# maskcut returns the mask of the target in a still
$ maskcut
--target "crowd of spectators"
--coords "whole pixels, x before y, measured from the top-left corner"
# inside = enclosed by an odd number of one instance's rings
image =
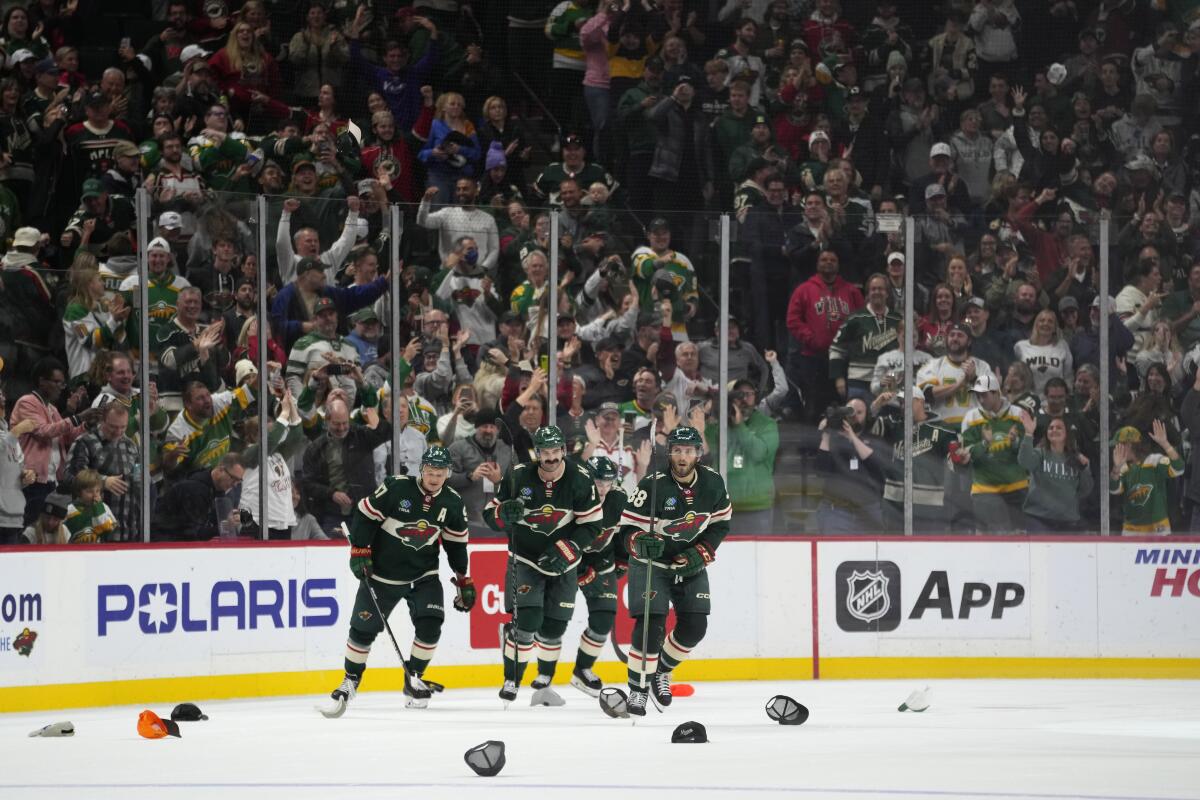
[[[1131,534],[1194,530],[1200,503],[1200,372],[1200,10],[1190,0],[860,0],[191,0],[39,0],[8,4],[0,25],[0,371],[0,544],[139,540],[146,519],[156,540],[340,537],[355,503],[390,473],[414,472],[428,443],[447,445],[472,520],[511,464],[532,459],[531,433],[554,411],[576,457],[608,456],[628,489],[653,466],[672,427],[688,423],[702,432],[710,464],[720,448],[719,395],[728,392],[727,469],[737,533],[786,532],[775,489],[782,477],[815,487],[814,533],[902,531],[905,459],[912,460],[918,532],[1096,531],[1102,491],[1113,494],[1113,524]],[[731,216],[727,385],[721,387],[718,217]],[[782,431],[804,475],[776,475]],[[903,386],[905,335],[916,347],[915,385]],[[149,396],[138,391],[143,331],[149,340]],[[1113,297],[1102,320],[1098,292],[1103,260]],[[1108,395],[1112,441],[1100,440],[1101,393]],[[904,442],[903,404],[916,419],[913,441]],[[145,190],[150,218],[139,219],[138,190]]]

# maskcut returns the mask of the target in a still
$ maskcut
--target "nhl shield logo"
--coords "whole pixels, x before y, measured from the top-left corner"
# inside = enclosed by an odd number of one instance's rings
[[[837,627],[848,632],[886,632],[895,630],[900,626],[902,608],[901,597],[901,572],[896,562],[879,560],[875,561],[848,561],[840,563],[835,571],[836,615]]]
[[[889,579],[880,569],[871,571],[854,571],[846,578],[847,588],[845,603],[847,611],[854,617],[866,623],[870,623],[885,616],[890,608],[890,599],[887,591]]]

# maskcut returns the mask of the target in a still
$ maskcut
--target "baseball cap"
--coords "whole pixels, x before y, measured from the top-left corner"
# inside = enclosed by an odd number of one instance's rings
[[[647,224],[646,229],[648,231],[663,230],[671,230],[668,222],[665,218],[659,217],[655,217]]]
[[[145,738],[152,739],[164,738],[168,736],[181,737],[179,726],[174,720],[162,720],[155,712],[145,709],[139,716],[137,724],[137,732]]]
[[[68,721],[63,721],[52,723],[29,733],[28,737],[33,738],[37,737],[52,738],[72,737],[75,732],[75,728],[72,722]]]
[[[291,171],[294,174],[305,167],[316,169],[314,162],[309,157],[302,156],[295,159],[292,164]]]
[[[176,721],[196,721],[209,720],[208,716],[202,713],[198,706],[189,702],[185,702],[175,706],[171,713],[170,718]]]
[[[857,86],[851,86],[846,95],[847,101],[852,101],[858,99],[865,100],[866,98],[862,91],[861,87]]]
[[[949,144],[945,142],[937,142],[930,148],[930,158],[940,156],[953,157],[953,153]]]
[[[972,335],[969,327],[964,322],[955,322],[949,325],[948,330],[961,332],[969,337]]]
[[[500,324],[505,324],[523,321],[519,313],[509,310],[503,313],[499,319]]]
[[[60,73],[61,69],[57,64],[52,57],[48,56],[38,62],[35,67],[35,74]]]
[[[925,199],[928,200],[934,197],[941,196],[946,196],[946,190],[940,183],[933,183],[926,187],[925,192]]]
[[[52,493],[44,499],[41,513],[44,515],[65,519],[71,502],[70,498],[60,493]]]
[[[161,250],[170,253],[171,249],[169,243],[162,237],[154,237],[148,244],[146,249],[147,253],[154,250]]]
[[[902,264],[906,264],[906,258],[904,253],[899,251],[894,251],[888,254],[886,262],[889,264],[895,262]]]
[[[129,141],[120,141],[113,147],[113,158],[122,157],[140,157],[141,153],[137,145]]]
[[[983,298],[976,296],[972,296],[967,301],[967,305],[970,306],[986,310],[986,304]]]
[[[903,91],[909,92],[913,92],[917,91],[924,92],[925,88],[924,84],[920,78],[914,77],[909,77],[904,83],[902,87]]]
[[[374,188],[377,183],[375,179],[368,178],[366,179],[359,180],[356,185],[356,193],[360,196],[373,193]]]
[[[31,227],[20,227],[15,233],[13,241],[13,246],[18,247],[33,247],[38,245],[41,239],[41,232],[37,228]]]
[[[689,721],[683,723],[676,727],[672,733],[671,740],[672,743],[707,743],[708,739],[705,726],[699,722]]]
[[[9,65],[14,66],[26,61],[36,59],[36,55],[30,50],[25,48],[21,48],[14,52],[9,58]]]
[[[177,230],[182,228],[182,217],[178,212],[170,211],[166,211],[161,214],[158,219],[158,227],[171,230]]]
[[[608,413],[619,414],[620,412],[619,405],[614,402],[605,402],[600,404],[597,410],[597,415],[599,416]]]
[[[824,141],[828,144],[830,141],[829,135],[824,130],[816,129],[810,134],[808,142],[810,146],[819,141]]]
[[[637,328],[649,327],[653,326],[656,327],[661,325],[661,316],[657,313],[644,311],[637,314],[636,325]]]
[[[1091,304],[1091,308],[1099,308],[1101,304],[1101,299],[1098,294],[1093,300]],[[1111,311],[1115,303],[1115,299],[1111,295],[1108,299],[1108,306]]]
[[[759,114],[755,116],[753,123],[754,126],[763,125],[770,125],[769,121],[765,115]]]
[[[793,50],[801,49],[806,52],[810,52],[807,42],[802,38],[793,39],[788,49]]]
[[[991,374],[979,375],[971,388],[971,392],[981,393],[1001,390],[1000,386],[995,376]]]
[[[585,145],[583,138],[578,133],[568,133],[564,138],[562,145],[563,148],[572,147],[584,147]]]
[[[185,65],[190,61],[197,58],[207,58],[212,53],[195,44],[184,46],[180,54],[180,62]]]
[[[368,305],[349,315],[349,321],[356,324],[360,323],[379,322],[379,318],[372,306]]]
[[[89,108],[98,108],[107,106],[111,100],[104,94],[98,91],[93,91],[86,96],[84,102],[85,106]]]
[[[336,313],[337,309],[335,302],[329,297],[321,296],[314,305],[313,317],[327,311],[332,311]]]
[[[296,273],[298,276],[309,270],[317,270],[323,272],[325,271],[325,265],[317,258],[311,256],[302,258],[297,264]]]
[[[602,339],[594,345],[594,352],[598,353],[616,351],[621,351],[623,348],[620,342],[615,338],[610,336]]]
[[[105,192],[102,182],[99,179],[91,178],[84,181],[82,186],[81,197],[83,199],[98,197],[102,196]]]
[[[1068,295],[1060,298],[1058,305],[1058,310],[1062,312],[1070,309],[1079,310],[1079,304],[1077,299],[1072,296]]]

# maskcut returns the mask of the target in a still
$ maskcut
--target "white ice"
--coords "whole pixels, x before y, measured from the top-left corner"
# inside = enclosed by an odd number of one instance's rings
[[[504,711],[494,689],[452,690],[436,695],[426,711],[406,710],[398,694],[363,692],[341,720],[325,720],[313,709],[320,697],[199,702],[211,720],[183,724],[183,738],[151,741],[139,738],[134,727],[140,706],[0,715],[0,798],[221,798],[319,798],[323,800],[557,797],[656,800],[679,797],[934,798],[1200,798],[1200,682],[1172,681],[861,681],[696,683],[695,694],[635,724],[604,717],[596,701],[565,685],[557,687],[568,703],[563,708],[530,708],[528,688]],[[507,766],[496,778],[477,777],[463,763],[463,752],[489,738],[507,743]],[[775,693],[786,693],[808,706],[812,717],[801,727],[781,727],[765,717],[764,702]],[[709,744],[670,744],[671,729],[689,719],[707,726]],[[58,720],[74,721],[77,735],[70,739],[26,738],[29,731]],[[911,690],[931,685],[931,707],[921,715],[896,711]],[[153,706],[165,717],[172,703]]]

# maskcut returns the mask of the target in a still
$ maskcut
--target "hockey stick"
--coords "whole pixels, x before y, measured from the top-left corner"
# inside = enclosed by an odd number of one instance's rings
[[[371,598],[374,606],[394,647],[402,665],[404,677],[404,692],[411,697],[414,696],[408,662],[403,654],[386,617],[383,613],[375,592],[369,581],[369,576],[361,579]]]
[[[514,601],[511,621],[507,623],[500,623],[500,646],[502,654],[502,669],[506,683],[510,679],[515,685],[517,681],[516,674],[519,670],[518,662],[519,652],[515,629],[516,607]],[[515,437],[503,416],[496,415],[496,422],[503,426],[509,437],[510,450],[509,483],[511,497],[516,500],[516,493],[515,462],[516,458],[515,445]],[[509,678],[507,666],[504,662],[504,657],[507,650],[508,637],[507,632],[509,623],[513,626],[512,646],[513,678]],[[509,556],[509,563],[506,567],[506,578],[512,566],[511,542],[510,541]],[[509,583],[506,579],[506,591]]]
[[[646,687],[646,673],[648,641],[650,624],[651,586],[653,563],[653,558],[647,558],[647,564],[643,611],[643,630],[641,646],[641,666],[639,686],[643,691]],[[648,468],[651,476],[650,499],[651,506],[649,532],[651,536],[655,535],[656,499],[656,490],[657,482],[656,473],[653,469],[654,456],[653,451],[656,441],[656,419],[651,415],[649,438],[651,445],[651,460]]]

